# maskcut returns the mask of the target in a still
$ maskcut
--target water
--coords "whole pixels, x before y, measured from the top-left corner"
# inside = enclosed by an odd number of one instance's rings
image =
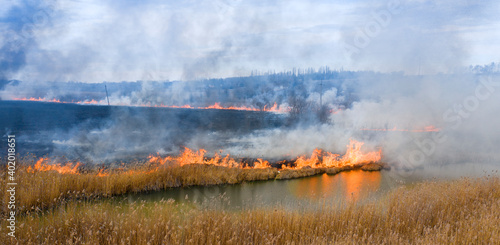
[[[430,165],[424,168],[409,171],[395,170],[376,172],[367,172],[359,170],[344,172],[332,176],[324,174],[305,178],[289,180],[277,180],[250,182],[234,185],[225,185],[215,186],[178,188],[148,193],[131,194],[127,197],[130,202],[142,200],[150,202],[158,201],[162,199],[172,199],[179,203],[187,203],[211,208],[234,209],[262,207],[269,207],[278,205],[286,209],[295,209],[303,207],[320,207],[324,205],[337,204],[354,200],[362,202],[377,200],[389,192],[401,186],[414,184],[426,180],[436,180],[455,179],[463,176],[476,177],[494,174],[498,175],[500,164],[468,163],[470,164],[450,164],[442,166],[434,166]]]
[[[318,205],[322,204],[326,201],[340,201],[364,197],[381,191],[390,188],[389,184],[383,172],[350,171],[331,176],[325,174],[321,175],[298,179],[288,180],[277,180],[250,182],[234,185],[226,185],[202,187],[192,187],[172,189],[144,194],[133,194],[129,195],[129,200],[136,200],[158,201],[162,199],[173,199],[178,202],[196,203],[205,206],[211,206],[229,208],[251,208],[257,206],[271,206],[278,205],[291,208],[295,206]]]

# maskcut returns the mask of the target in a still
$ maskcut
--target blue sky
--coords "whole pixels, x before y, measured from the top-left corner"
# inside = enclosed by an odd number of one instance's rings
[[[26,81],[80,81],[85,82],[155,80],[187,80],[199,78],[248,75],[253,70],[263,71],[328,66],[334,69],[371,70],[386,72],[402,71],[408,74],[446,72],[454,71],[458,67],[499,61],[500,23],[495,16],[499,11],[499,4],[494,1],[373,1],[369,0],[351,1],[257,1],[231,0],[199,1],[44,1],[11,1],[1,1],[0,22],[1,77],[8,79],[18,79]]]

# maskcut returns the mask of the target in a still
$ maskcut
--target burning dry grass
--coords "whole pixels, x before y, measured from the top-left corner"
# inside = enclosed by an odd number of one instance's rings
[[[178,106],[176,105],[153,104],[149,103],[143,104],[137,104],[133,105],[129,104],[114,104],[120,106],[129,106],[144,107],[167,108],[173,108],[196,109],[207,109],[228,110],[251,111],[261,111],[279,113],[285,113],[290,111],[291,109],[287,107],[280,106],[275,102],[272,106],[266,105],[262,108],[249,107],[245,106],[222,106],[217,102],[212,105],[204,107],[197,107],[189,105]],[[13,100],[18,101],[33,101],[38,102],[59,103],[68,104],[91,105],[106,105],[106,100],[102,100],[98,101],[93,99],[92,100],[78,101],[62,101],[56,98],[51,99],[39,97],[39,98],[32,97],[28,98],[24,97],[25,98],[13,98]]]
[[[237,161],[228,155],[224,157],[216,153],[213,157],[206,157],[203,149],[195,151],[186,148],[179,156],[150,156],[148,162],[138,163],[130,163],[127,168],[116,168],[104,170],[88,169],[82,164],[78,162],[65,164],[54,162],[47,158],[41,158],[31,163],[25,160],[18,163],[19,168],[16,173],[16,179],[19,184],[16,191],[19,212],[24,212],[32,210],[42,210],[55,207],[69,200],[84,199],[92,199],[98,197],[106,197],[135,192],[158,190],[175,187],[208,185],[231,184],[241,183],[247,181],[300,178],[324,173],[333,174],[367,164],[371,161],[378,161],[381,157],[381,151],[364,153],[360,150],[363,143],[351,140],[346,153],[343,157],[316,149],[310,157],[301,156],[293,161],[282,161],[274,164],[282,168],[280,171],[267,161],[260,159],[248,162],[241,160]],[[5,214],[7,206],[8,195],[4,187],[0,192],[3,204],[0,209],[0,214]],[[6,185],[7,172],[4,170],[0,172],[0,183]]]
[[[343,244],[445,244],[494,244],[500,242],[500,179],[496,177],[477,179],[465,179],[449,182],[429,182],[399,189],[392,193],[383,201],[361,205],[353,203],[347,203],[341,208],[325,207],[319,210],[286,211],[282,208],[244,210],[231,212],[218,210],[199,209],[170,201],[113,204],[108,202],[96,204],[83,202],[71,203],[55,212],[48,212],[41,215],[29,215],[20,218],[17,232],[19,244],[292,244],[324,244],[328,243]],[[13,241],[5,236],[1,236],[0,244],[9,244]],[[1,227],[6,227],[3,219]]]
[[[190,165],[156,168],[152,171],[150,167],[146,167],[124,171],[109,171],[104,175],[99,171],[75,174],[62,174],[56,171],[31,171],[26,167],[18,170],[16,176],[19,184],[17,187],[18,211],[23,212],[32,210],[52,208],[69,200],[84,199],[90,199],[98,197],[108,197],[133,192],[139,192],[157,190],[175,187],[232,184],[240,183],[246,181],[268,180],[276,177],[278,172],[275,168],[257,169],[250,169],[230,168],[212,165],[190,164]],[[2,196],[2,214],[5,214],[7,205],[5,204],[9,197],[4,188],[0,192]],[[2,170],[0,178],[1,186],[6,186],[6,172]]]
[[[275,168],[235,168],[204,164],[188,164],[181,166],[164,166],[160,167],[144,165],[136,168],[125,170],[121,169],[102,171],[92,170],[79,173],[67,172],[61,173],[57,170],[41,171],[33,171],[31,167],[21,167],[16,174],[16,178],[19,184],[16,188],[16,193],[18,201],[18,212],[49,209],[72,200],[115,196],[128,193],[134,193],[180,187],[193,186],[202,186],[228,184],[235,184],[244,182],[268,180],[280,180],[306,177],[325,173],[333,174],[352,169],[352,167],[347,166],[340,168],[315,168],[285,169],[279,170]],[[9,195],[3,187],[0,191],[2,197],[1,214],[5,214]],[[8,172],[0,171],[0,183],[5,186]],[[73,170],[75,168],[66,168]]]
[[[290,169],[317,168],[327,168],[363,165],[372,162],[379,162],[382,157],[382,148],[377,151],[366,152],[361,149],[364,143],[351,139],[348,145],[346,145],[346,150],[345,155],[335,154],[316,148],[308,158],[306,155],[299,156],[293,160],[285,160],[272,164],[264,159],[257,159],[252,162],[237,160],[231,157],[229,154],[224,157],[217,153],[212,157],[205,157],[206,150],[202,149],[196,151],[186,148],[179,156],[170,156],[162,157],[158,155],[153,155],[149,156],[149,162],[164,165],[176,164],[181,166],[194,163],[215,165],[219,166],[237,168],[269,168],[273,166],[279,165],[279,168]]]

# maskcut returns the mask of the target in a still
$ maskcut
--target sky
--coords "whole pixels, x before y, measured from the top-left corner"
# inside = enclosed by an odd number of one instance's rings
[[[407,74],[429,74],[454,72],[457,68],[472,65],[482,65],[500,61],[500,21],[496,16],[500,9],[497,1],[448,0],[438,1],[417,0],[403,1],[392,0],[382,1],[367,0],[349,1],[280,1],[215,0],[211,1],[161,1],[157,0],[135,1],[66,1],[54,0],[40,1],[28,0],[22,1],[2,0],[0,13],[0,79],[15,79],[32,82],[43,81],[115,82],[145,80],[188,80],[249,75],[253,71],[281,71],[296,68],[318,68],[328,66],[333,69],[356,70],[369,70],[383,72],[403,72]]]

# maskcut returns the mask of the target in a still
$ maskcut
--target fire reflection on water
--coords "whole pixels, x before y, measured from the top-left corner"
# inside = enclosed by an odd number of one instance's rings
[[[334,175],[319,175],[298,179],[251,182],[235,185],[225,185],[179,188],[156,192],[148,193],[129,194],[130,200],[135,201],[140,200],[155,201],[171,199],[180,202],[194,203],[202,205],[215,206],[219,208],[239,209],[244,207],[249,208],[261,207],[278,205],[283,207],[292,209],[303,206],[314,207],[317,205],[341,203],[346,201],[357,200],[361,201],[383,191],[387,191],[391,189],[385,182],[386,180],[383,175],[388,173],[387,171],[377,172],[367,172],[359,170],[344,172]]]
[[[249,182],[233,185],[197,186],[182,188],[177,188],[154,192],[129,194],[128,198],[132,201],[156,201],[172,199],[177,202],[187,203],[218,208],[231,209],[272,207],[276,205],[292,210],[304,207],[320,208],[324,205],[341,204],[346,201],[356,200],[361,202],[375,200],[398,187],[437,177],[454,179],[463,176],[482,176],[487,171],[498,170],[498,165],[487,165],[467,164],[459,168],[455,165],[448,165],[415,172],[414,176],[401,179],[399,173],[395,170],[376,172],[366,172],[359,170],[344,172],[333,175],[320,175],[299,179]],[[223,201],[219,197],[224,197]]]
[[[290,183],[289,188],[290,192],[293,193],[296,198],[303,199],[320,200],[318,199],[326,198],[330,199],[336,196],[341,199],[351,201],[366,197],[368,195],[376,191],[380,188],[381,180],[381,172],[376,171],[374,172],[367,172],[359,170],[353,171],[343,172],[334,176],[331,176],[324,174],[318,177],[306,178]]]
[[[381,180],[381,176],[380,172],[369,172],[355,171],[351,171],[339,176],[339,180],[343,182],[343,186],[345,186],[345,195],[346,199],[357,200],[362,197],[360,195],[366,195],[375,191],[379,189]]]

